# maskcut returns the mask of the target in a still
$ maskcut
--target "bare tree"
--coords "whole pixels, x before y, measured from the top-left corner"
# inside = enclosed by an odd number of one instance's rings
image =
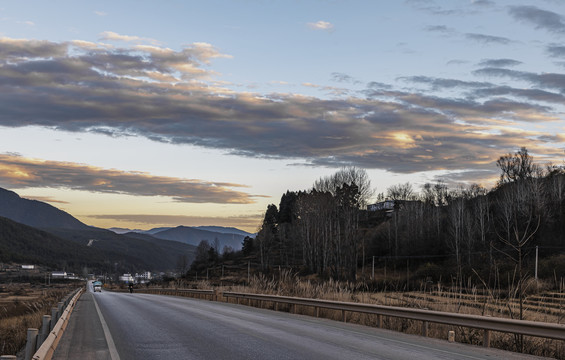
[[[188,257],[186,254],[181,254],[183,255],[178,255],[176,265],[177,272],[182,276],[185,275],[189,268],[190,264]]]
[[[461,258],[465,213],[465,200],[462,189],[460,188],[451,193],[452,201],[450,205],[448,214],[449,224],[449,233],[450,235],[447,239],[447,246],[455,253],[457,268],[457,279],[458,283],[462,279],[461,272]]]
[[[469,189],[473,204],[474,221],[475,231],[478,235],[481,244],[484,248],[488,248],[489,258],[489,267],[492,266],[493,260],[492,247],[492,243],[487,243],[487,235],[490,227],[492,214],[491,214],[489,197],[487,195],[488,191],[484,187],[474,184]]]
[[[394,227],[394,256],[398,255],[399,251],[399,237],[400,215],[400,208],[402,207],[402,203],[406,201],[413,200],[416,198],[414,191],[411,184],[408,181],[407,183],[394,185],[390,186],[387,190],[387,198],[395,202],[394,210],[392,214],[392,218]]]
[[[341,238],[337,232],[337,228],[335,220],[335,214],[336,208],[333,196],[327,192],[319,192],[314,190],[310,192],[300,193],[298,198],[296,207],[299,230],[299,234],[302,240],[302,249],[304,265],[313,271],[321,274],[327,270],[333,263],[331,259],[333,254],[334,261],[338,261],[340,256],[335,256],[334,247],[338,247],[337,251],[340,252]]]
[[[387,190],[387,197],[392,200],[407,201],[413,200],[417,197],[412,186],[408,181],[407,183],[394,185],[390,186]]]
[[[520,310],[519,318],[523,320],[523,298],[524,290],[523,286],[527,276],[524,272],[523,267],[523,262],[525,254],[524,250],[526,245],[534,238],[540,226],[541,221],[541,217],[535,206],[533,199],[534,195],[532,189],[525,180],[512,186],[500,190],[502,192],[498,200],[498,205],[500,217],[503,225],[503,233],[497,231],[498,238],[504,246],[503,248],[497,248],[497,250],[505,255],[516,264],[518,275],[517,291],[519,296]]]
[[[529,155],[528,151],[524,146],[520,150],[513,154],[507,154],[500,157],[497,161],[497,165],[501,170],[500,184],[518,181],[524,179],[531,178],[536,173],[538,166],[533,163],[533,158]]]
[[[220,254],[220,241],[218,237],[215,237],[213,243],[213,247],[217,254]]]
[[[350,185],[354,184],[358,187],[359,195],[359,207],[366,207],[370,200],[374,196],[375,190],[371,186],[371,182],[367,173],[366,170],[355,167],[344,167],[332,175],[318,179],[314,184],[313,188],[317,191],[322,192],[328,192],[335,196],[337,189],[341,187],[345,184]]]
[[[522,268],[525,254],[525,246],[533,240],[540,227],[542,217],[545,211],[543,191],[539,168],[533,162],[533,158],[528,154],[527,149],[523,148],[513,155],[509,154],[500,158],[497,164],[502,170],[501,180],[498,191],[499,195],[497,202],[499,223],[503,226],[495,231],[503,247],[497,249],[514,262],[517,268],[518,276],[517,291],[519,298],[519,318],[523,320],[523,309],[524,285],[527,275]],[[522,347],[521,336],[518,345]]]

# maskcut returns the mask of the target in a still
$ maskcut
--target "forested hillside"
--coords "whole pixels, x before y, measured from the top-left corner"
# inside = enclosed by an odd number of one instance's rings
[[[539,276],[554,279],[563,276],[563,261],[558,261],[556,257],[565,250],[565,170],[564,166],[536,165],[526,148],[515,153],[502,156],[497,163],[502,175],[495,188],[489,190],[478,185],[450,189],[444,183],[426,184],[417,192],[410,183],[393,186],[378,197],[380,201],[388,200],[392,207],[373,211],[366,211],[367,200],[371,197],[370,184],[365,171],[354,168],[346,168],[332,176],[318,180],[311,190],[295,192],[289,191],[282,196],[279,206],[271,205],[267,208],[261,229],[255,239],[246,239],[243,252],[259,263],[264,272],[279,266],[289,266],[307,272],[340,279],[357,279],[361,269],[371,267],[374,256],[377,267],[409,269],[427,280],[461,282],[472,276],[476,281],[495,286],[533,276],[536,247],[540,257]]]
[[[94,248],[85,246],[56,236],[47,232],[43,231],[18,223],[6,218],[0,217],[0,262],[9,262],[34,264],[47,266],[54,269],[73,271],[78,271],[84,267],[104,269],[108,255],[103,252]]]

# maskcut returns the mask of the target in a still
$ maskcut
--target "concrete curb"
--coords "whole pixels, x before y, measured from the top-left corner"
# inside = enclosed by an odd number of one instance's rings
[[[67,325],[70,318],[70,315],[72,312],[76,303],[84,291],[85,290],[81,288],[73,297],[70,301],[68,305],[59,319],[43,343],[35,353],[32,358],[34,360],[49,360],[51,359]]]

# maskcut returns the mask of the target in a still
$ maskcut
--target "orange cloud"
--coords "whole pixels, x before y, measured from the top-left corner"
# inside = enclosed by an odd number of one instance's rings
[[[73,163],[31,159],[12,155],[0,154],[0,183],[13,188],[47,187],[56,188],[66,188],[77,190],[106,193],[114,193],[143,196],[162,196],[171,197],[176,202],[197,203],[248,204],[255,202],[254,198],[263,196],[261,195],[251,195],[244,192],[233,190],[233,188],[247,187],[241,184],[205,181],[205,180],[157,176],[151,174],[138,172],[127,172],[114,169],[108,169]]]

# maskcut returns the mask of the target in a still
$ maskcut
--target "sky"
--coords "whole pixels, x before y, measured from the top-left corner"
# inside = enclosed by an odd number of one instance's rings
[[[255,233],[268,204],[278,204],[284,191],[308,190],[316,180],[350,165],[366,170],[376,193],[383,193],[392,185],[410,182],[417,191],[427,182],[443,181],[453,187],[477,183],[491,188],[499,175],[495,160],[525,146],[538,163],[564,164],[565,156],[565,0],[445,0],[364,1],[320,0],[95,1],[0,1],[0,187],[15,191],[23,197],[45,201],[94,226],[148,229],[161,226],[229,225]]]

